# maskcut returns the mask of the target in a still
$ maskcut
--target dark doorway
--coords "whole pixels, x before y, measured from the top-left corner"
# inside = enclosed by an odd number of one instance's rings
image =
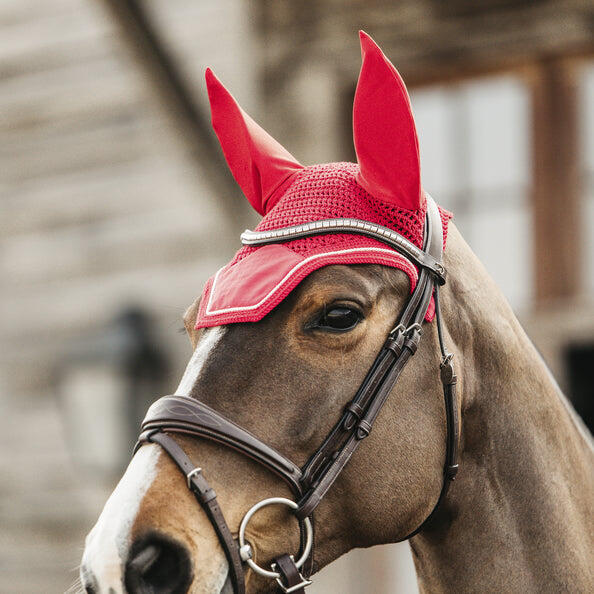
[[[582,344],[572,344],[568,346],[565,352],[565,360],[567,372],[569,391],[569,396],[575,408],[592,433],[594,429],[594,343],[584,343]]]

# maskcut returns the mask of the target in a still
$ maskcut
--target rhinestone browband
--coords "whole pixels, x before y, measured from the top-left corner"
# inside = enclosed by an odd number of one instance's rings
[[[277,243],[323,234],[335,233],[357,234],[372,238],[387,244],[411,259],[416,264],[433,272],[437,277],[442,286],[445,282],[445,268],[430,255],[424,252],[398,233],[386,227],[357,219],[344,218],[321,220],[268,231],[259,231],[245,230],[241,235],[242,244],[248,246],[263,245]]]

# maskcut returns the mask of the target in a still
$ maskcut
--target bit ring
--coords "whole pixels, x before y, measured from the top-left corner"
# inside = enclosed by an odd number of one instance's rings
[[[255,513],[264,507],[275,504],[283,504],[294,510],[298,509],[298,504],[289,499],[282,497],[274,497],[260,501],[250,508],[242,520],[240,525],[238,538],[240,550],[244,551],[245,561],[253,571],[262,576],[275,579],[281,577],[279,572],[266,570],[255,563],[251,557],[251,546],[245,539],[245,531],[249,521]],[[303,522],[306,530],[306,541],[302,555],[295,563],[296,567],[300,569],[310,555],[313,543],[313,531],[310,518],[306,517]],[[247,547],[250,549],[249,553]]]

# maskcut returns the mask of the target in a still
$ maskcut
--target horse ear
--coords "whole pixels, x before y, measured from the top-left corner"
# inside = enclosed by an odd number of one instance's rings
[[[216,77],[208,68],[205,75],[212,116],[212,125],[217,135],[227,162],[234,177],[252,206],[259,214],[264,215],[273,205],[268,202],[274,192],[290,175],[303,168],[297,160],[242,110],[233,97]]]
[[[418,140],[407,90],[398,72],[376,44],[366,33],[360,30],[362,64],[354,100],[353,119],[354,143],[360,170],[356,180],[371,194],[377,198],[410,210],[417,210],[422,204],[423,196],[421,188]]]

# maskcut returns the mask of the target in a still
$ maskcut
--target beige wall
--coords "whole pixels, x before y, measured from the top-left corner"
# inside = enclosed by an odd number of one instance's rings
[[[141,304],[155,320],[161,346],[173,362],[168,389],[173,389],[190,352],[188,340],[178,332],[183,312],[200,291],[204,282],[233,252],[239,240],[229,235],[230,225],[208,183],[209,171],[200,169],[188,154],[155,96],[149,82],[129,56],[114,22],[101,3],[84,0],[54,0],[45,4],[28,0],[7,0],[0,4],[0,314],[0,411],[4,429],[0,434],[0,471],[3,477],[0,498],[0,591],[7,593],[62,592],[74,580],[85,535],[114,484],[73,465],[66,439],[67,428],[55,395],[55,375],[75,338],[88,337],[103,329],[127,303]],[[152,3],[152,8],[163,13],[181,52],[189,52],[183,64],[200,90],[203,66],[210,63],[249,104],[253,104],[253,59],[247,23],[239,2],[178,2]]]

